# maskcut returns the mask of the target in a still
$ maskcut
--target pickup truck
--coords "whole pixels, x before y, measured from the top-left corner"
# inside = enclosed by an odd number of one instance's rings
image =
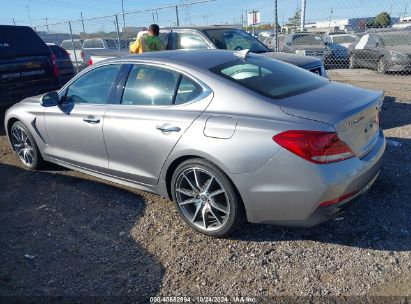
[[[27,97],[36,95],[58,89],[60,87],[59,78],[59,72],[55,56],[41,38],[36,34],[32,28],[25,26],[18,26],[0,25],[0,106],[5,106]]]
[[[203,27],[185,27],[165,28],[160,31],[160,38],[166,46],[166,50],[187,49],[217,49],[240,50],[249,49],[251,52],[261,54],[268,57],[290,63],[313,72],[324,77],[327,77],[325,69],[322,60],[309,56],[302,56],[280,52],[275,52],[266,46],[257,39],[245,32],[235,28],[216,26],[205,26]],[[90,64],[96,63],[103,60],[117,56],[91,56]],[[119,56],[130,54],[126,51],[116,54]],[[139,32],[138,37],[145,33],[146,32]]]
[[[83,58],[83,62],[86,66],[91,64],[90,58],[94,57],[98,57],[109,58],[121,56],[128,53],[129,40],[120,40],[120,47],[117,39],[90,38],[92,39],[85,39],[83,42],[82,52]]]
[[[77,66],[77,69],[81,70],[83,68],[88,65],[84,64],[83,57],[84,57],[82,41],[79,39],[73,39],[73,41],[70,39],[66,40],[63,40],[60,46],[62,48],[67,51],[74,66]],[[74,48],[73,46],[74,43]]]

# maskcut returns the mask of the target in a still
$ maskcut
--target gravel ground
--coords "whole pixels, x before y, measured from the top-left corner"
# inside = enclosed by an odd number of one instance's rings
[[[353,84],[385,90],[386,96],[382,114],[382,126],[389,142],[384,160],[381,174],[374,187],[342,216],[310,229],[290,228],[247,224],[229,239],[214,239],[195,233],[180,220],[172,202],[144,192],[116,185],[76,172],[51,165],[44,171],[30,172],[23,169],[7,144],[3,129],[0,131],[0,174],[2,181],[0,196],[0,227],[1,231],[0,250],[0,295],[73,296],[131,296],[135,300],[150,296],[221,296],[225,297],[254,296],[259,300],[277,296],[411,296],[411,114],[410,77],[406,79],[401,91],[397,88],[398,78],[387,76],[391,81],[374,82],[375,75],[370,72],[370,80]],[[343,72],[330,71],[331,78],[345,81]]]

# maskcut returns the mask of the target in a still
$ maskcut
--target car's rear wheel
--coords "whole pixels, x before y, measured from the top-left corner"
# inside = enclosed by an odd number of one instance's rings
[[[38,148],[33,137],[27,128],[19,120],[12,125],[10,132],[10,137],[13,148],[20,160],[26,168],[31,169],[38,169],[44,162],[42,158]]]
[[[353,55],[350,55],[349,58],[349,69],[355,69],[357,67],[355,63],[355,60]]]
[[[387,63],[386,61],[383,57],[379,59],[377,63],[377,72],[380,74],[385,74],[387,71]]]
[[[172,197],[177,207],[179,213],[188,225],[197,231],[210,236],[221,237],[227,236],[235,230],[240,224],[244,222],[245,217],[242,203],[232,183],[224,173],[223,171],[213,164],[203,159],[191,159],[180,164],[174,172],[171,183]]]

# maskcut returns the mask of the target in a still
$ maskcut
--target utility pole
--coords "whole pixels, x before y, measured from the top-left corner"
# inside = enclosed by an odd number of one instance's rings
[[[121,0],[122,10],[123,26],[123,30],[125,33],[126,23],[125,25],[125,20],[124,5],[124,0]]]
[[[404,16],[403,17],[405,18],[407,13],[408,3],[406,3],[405,7]]]
[[[178,28],[180,25],[179,18],[178,5],[175,6],[176,14],[176,24]]]
[[[84,20],[82,12],[81,13],[81,19],[83,31],[84,35],[85,33],[85,31]]]
[[[306,0],[302,0],[302,4],[301,17],[301,24],[300,29],[303,33],[305,25],[305,21],[306,5]]]
[[[49,34],[48,20],[47,16],[45,19],[47,31]]]
[[[13,16],[13,23],[15,27],[16,25],[15,20]]]
[[[331,31],[331,22],[333,11],[332,7],[330,11],[329,27],[330,31]]]
[[[32,22],[31,16],[30,13],[29,7],[27,4],[26,7],[28,14],[30,22],[31,27],[33,27]]]
[[[275,36],[275,51],[278,51],[278,27],[277,29],[278,21],[278,0],[275,0],[275,20],[274,24]]]

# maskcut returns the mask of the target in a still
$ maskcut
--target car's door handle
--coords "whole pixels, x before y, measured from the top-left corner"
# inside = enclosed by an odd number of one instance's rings
[[[168,133],[169,132],[180,132],[181,130],[181,128],[176,126],[157,126],[156,128],[161,131],[164,132]]]
[[[87,116],[89,117],[83,118],[83,121],[91,124],[98,124],[100,122],[100,118],[98,118],[91,116]]]

